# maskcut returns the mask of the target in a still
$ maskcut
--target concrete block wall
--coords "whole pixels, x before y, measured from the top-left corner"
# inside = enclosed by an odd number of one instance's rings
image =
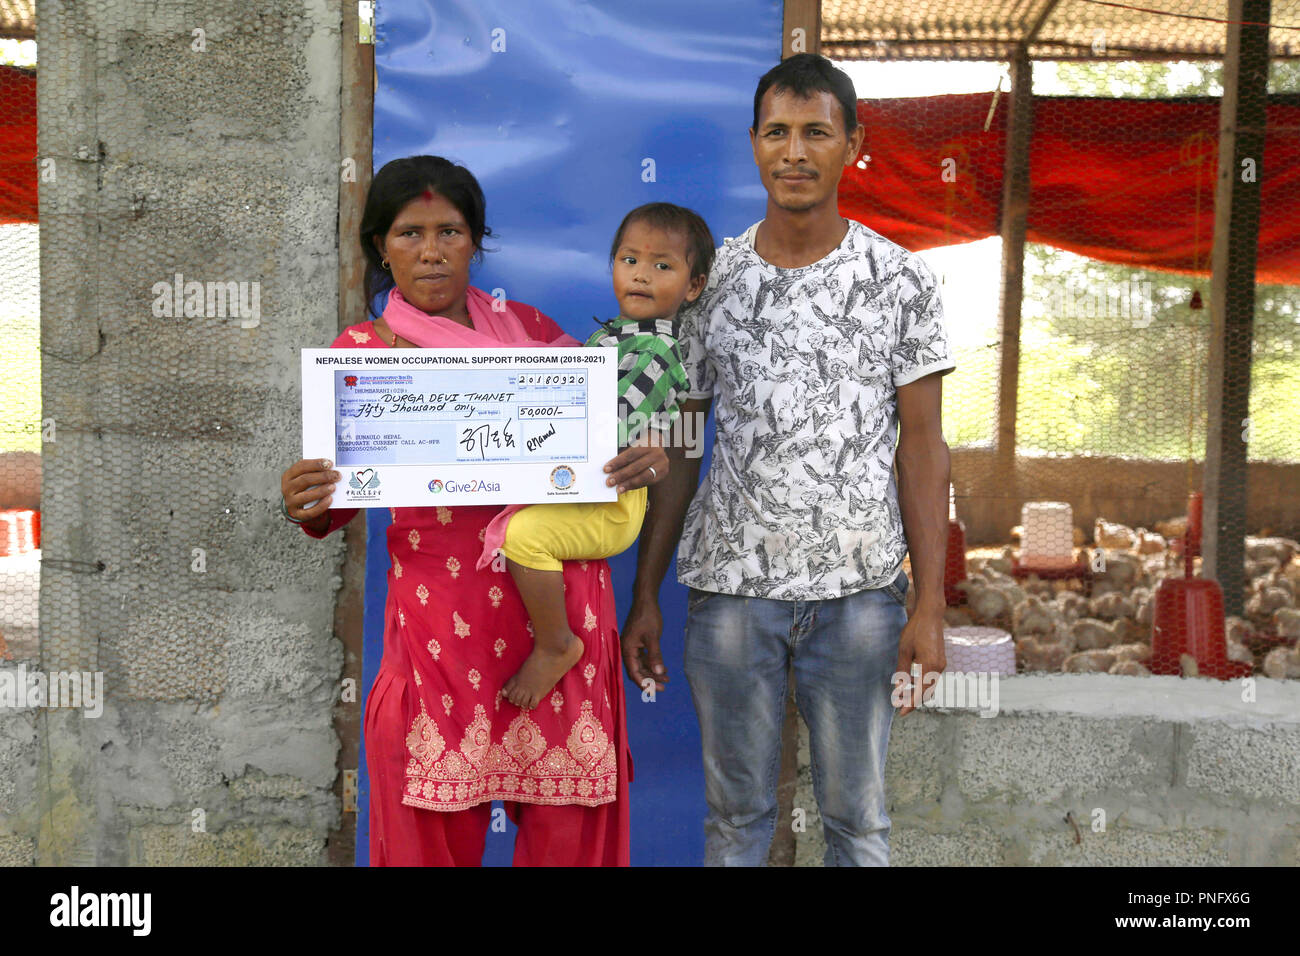
[[[1023,502],[1037,500],[1071,502],[1074,524],[1090,535],[1097,517],[1135,527],[1153,528],[1156,522],[1187,513],[1188,473],[1186,462],[1134,460],[1100,456],[1016,457],[1014,486],[1018,494],[1007,498],[1007,480],[998,474],[992,449],[952,448],[952,478],[957,497],[957,514],[965,526],[968,546],[1009,543],[1010,528],[1020,523]],[[1256,461],[1249,462],[1246,534],[1274,534],[1295,537],[1300,533],[1300,464]],[[1191,476],[1192,488],[1201,489],[1203,466],[1197,462]]]
[[[1033,675],[1001,680],[998,715],[984,718],[972,710],[922,710],[894,722],[886,768],[888,810],[891,820],[891,865],[1204,866],[1247,865],[1300,866],[1300,683],[1255,679],[1255,701],[1243,701],[1241,683],[1161,677],[1136,678],[1105,675]],[[821,866],[825,842],[812,788],[806,726],[801,734],[799,783],[794,806],[807,808],[807,830],[796,834],[796,865]]]
[[[39,755],[35,714],[5,710],[0,712],[0,767],[5,769],[0,776],[0,867],[30,866],[36,863],[36,783]],[[6,663],[4,670],[14,670]]]
[[[339,703],[343,649],[333,632],[334,597],[340,583],[342,540],[315,542],[285,523],[278,511],[280,473],[301,454],[297,348],[326,346],[337,334],[339,131],[342,0],[227,1],[141,6],[124,0],[39,3],[39,155],[55,160],[56,180],[41,183],[43,417],[55,419],[57,439],[42,446],[43,556],[40,659],[3,666],[103,672],[107,705],[97,719],[70,709],[5,711],[0,717],[0,762],[15,771],[0,786],[0,864],[322,864],[330,831],[340,826],[334,712]],[[158,316],[153,287],[178,273],[187,281],[256,283],[261,295],[256,321],[229,315]]]

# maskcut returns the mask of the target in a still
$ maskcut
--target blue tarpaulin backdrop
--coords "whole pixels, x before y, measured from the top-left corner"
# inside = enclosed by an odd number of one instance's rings
[[[475,285],[536,306],[581,340],[594,328],[592,317],[616,315],[608,257],[612,235],[625,212],[645,202],[666,201],[692,207],[706,217],[719,243],[762,217],[765,195],[755,171],[747,135],[756,80],[780,58],[781,0],[661,0],[652,4],[618,0],[598,4],[567,0],[382,0],[377,15],[374,161],[376,170],[389,160],[412,154],[441,155],[468,166],[484,187],[492,250],[471,278]],[[635,781],[631,788],[632,860],[635,865],[696,865],[702,862],[704,801],[698,730],[681,662],[686,595],[671,569],[662,592],[665,660],[672,680],[654,702],[642,702],[639,689],[626,682]],[[389,561],[386,549],[387,510],[368,510],[364,687],[372,684],[382,654],[383,610]],[[611,562],[620,614],[627,614],[635,571],[635,548]],[[514,828],[489,835],[486,864],[509,864]],[[367,782],[363,752],[357,862],[368,862]]]

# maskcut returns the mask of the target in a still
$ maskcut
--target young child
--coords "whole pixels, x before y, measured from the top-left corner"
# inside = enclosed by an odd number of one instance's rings
[[[677,415],[680,402],[688,387],[677,345],[677,313],[684,303],[693,302],[703,291],[714,256],[714,241],[706,222],[692,210],[666,203],[651,203],[628,212],[610,246],[614,290],[621,313],[591,336],[586,346],[618,347],[619,446],[652,442],[644,426],[665,432]],[[648,491],[643,487],[621,494],[616,502],[543,504],[524,507],[509,518],[501,550],[533,624],[535,649],[502,690],[506,698],[523,709],[535,708],[584,653],[584,645],[568,626],[561,561],[600,559],[621,553],[637,539],[644,517]]]

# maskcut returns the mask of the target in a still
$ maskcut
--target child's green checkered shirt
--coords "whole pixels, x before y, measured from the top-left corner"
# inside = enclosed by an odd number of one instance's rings
[[[621,316],[604,323],[586,342],[586,346],[618,347],[619,448],[626,447],[630,438],[635,439],[646,426],[666,431],[678,414],[682,397],[689,388],[677,344],[677,323],[675,319],[633,320]]]

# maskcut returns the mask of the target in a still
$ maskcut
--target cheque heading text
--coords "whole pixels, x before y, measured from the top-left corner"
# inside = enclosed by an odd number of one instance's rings
[[[465,356],[415,354],[409,355],[382,354],[371,356],[337,356],[329,355],[316,357],[315,364],[325,366],[436,365],[472,366],[477,365],[516,365],[522,363],[544,363],[556,365],[585,365],[604,364],[610,357],[601,350],[581,349],[573,351],[574,355],[558,356],[531,355],[520,353],[508,355],[488,355],[476,354]]]

